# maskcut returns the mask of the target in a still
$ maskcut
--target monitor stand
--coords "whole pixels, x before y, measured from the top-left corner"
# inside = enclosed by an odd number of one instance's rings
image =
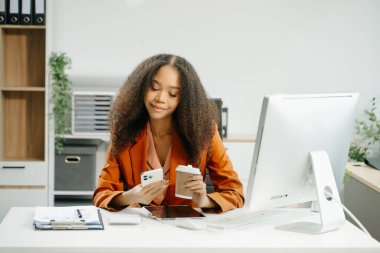
[[[345,218],[342,206],[336,201],[337,199],[340,203],[340,198],[335,181],[330,161],[328,155],[325,151],[317,151],[308,153],[313,171],[314,179],[317,192],[317,199],[320,211],[320,223],[304,222],[298,222],[276,227],[276,229],[313,234],[318,234],[338,229],[345,223]],[[336,200],[332,199],[328,194],[324,192],[329,192]]]

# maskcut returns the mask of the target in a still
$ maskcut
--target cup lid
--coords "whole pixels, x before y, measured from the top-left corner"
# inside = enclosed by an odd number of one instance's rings
[[[186,166],[182,165],[178,165],[176,169],[176,171],[189,173],[196,174],[200,174],[200,172],[199,168],[192,167],[192,165],[188,165]]]

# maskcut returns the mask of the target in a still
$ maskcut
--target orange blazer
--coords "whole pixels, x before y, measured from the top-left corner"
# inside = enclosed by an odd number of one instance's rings
[[[146,128],[136,139],[135,145],[125,148],[119,155],[119,166],[111,151],[111,144],[108,150],[106,157],[106,162],[98,179],[98,184],[93,196],[93,201],[94,205],[113,211],[119,210],[109,205],[112,199],[123,192],[123,185],[118,165],[124,174],[124,182],[126,182],[129,190],[141,183],[140,175],[142,171],[147,171],[147,133]],[[211,210],[204,209],[204,211],[222,212],[237,208],[242,207],[244,202],[243,187],[237,175],[227,154],[223,143],[217,130],[215,130],[210,151],[207,157],[207,150],[202,153],[199,169],[204,178],[206,168],[208,168],[211,181],[213,183],[215,192],[207,195],[216,202],[219,208]],[[188,165],[187,156],[180,138],[174,131],[172,139],[169,179],[169,185],[164,199],[161,205],[191,205],[197,207],[189,200],[175,197],[175,189],[176,175],[175,170],[178,165]]]

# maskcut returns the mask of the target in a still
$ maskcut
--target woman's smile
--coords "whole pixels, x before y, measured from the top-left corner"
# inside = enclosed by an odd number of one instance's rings
[[[164,107],[153,104],[151,104],[152,108],[157,112],[161,112],[165,110],[167,109],[165,108]]]

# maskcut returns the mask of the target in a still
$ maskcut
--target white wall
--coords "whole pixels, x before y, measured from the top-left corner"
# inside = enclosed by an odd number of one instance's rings
[[[73,63],[70,75],[75,86],[80,89],[94,89],[117,90],[132,69],[145,58],[154,54],[164,52],[178,54],[188,59],[197,70],[210,96],[223,98],[225,106],[229,106],[229,134],[255,134],[258,122],[262,98],[267,93],[282,93],[333,92],[359,91],[361,95],[359,111],[368,106],[368,100],[374,96],[380,97],[380,0],[272,0],[268,1],[250,0],[104,0],[49,0],[52,5],[52,51],[65,51],[72,59]]]

